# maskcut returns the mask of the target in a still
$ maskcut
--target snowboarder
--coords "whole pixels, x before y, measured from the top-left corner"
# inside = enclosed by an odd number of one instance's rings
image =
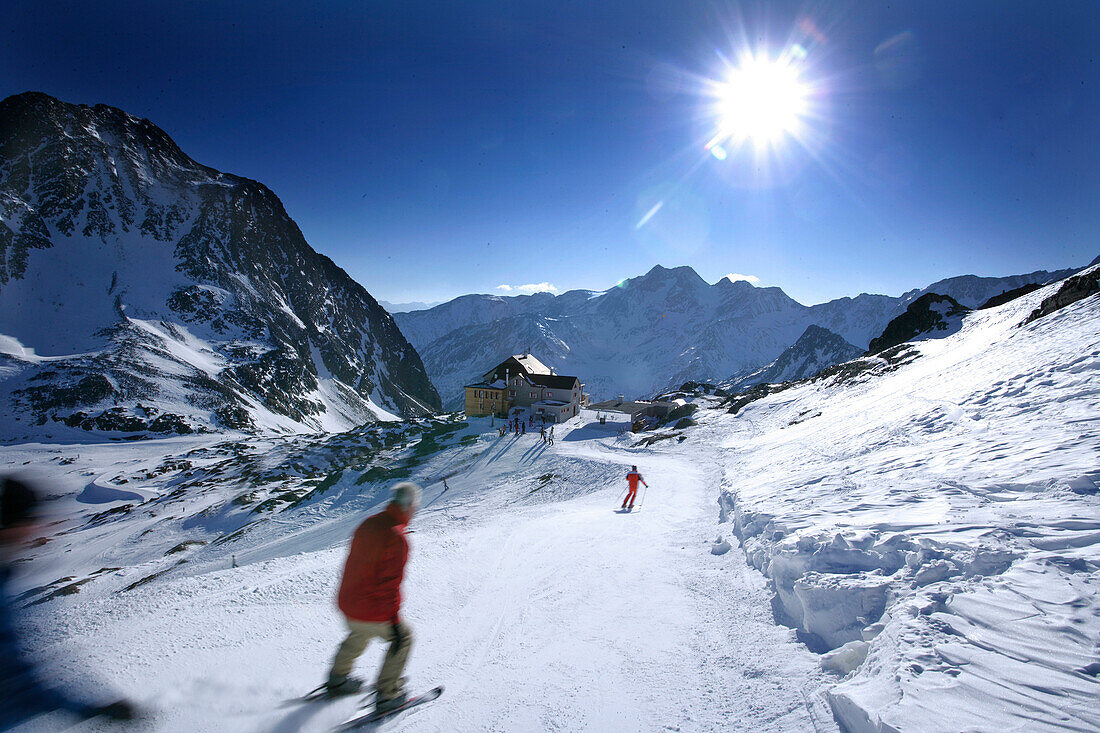
[[[377,637],[390,643],[376,682],[376,712],[383,713],[397,708],[405,703],[407,696],[402,675],[412,643],[411,629],[399,615],[401,600],[400,589],[409,549],[405,529],[420,505],[421,488],[412,482],[400,482],[393,487],[393,498],[385,510],[366,519],[355,532],[344,569],[338,596],[338,607],[345,617],[349,633],[337,651],[326,685],[326,691],[331,696],[354,694],[362,688],[362,680],[350,676],[354,664],[371,640]]]
[[[38,715],[56,710],[64,710],[86,719],[100,716],[117,721],[129,721],[135,718],[135,709],[127,700],[119,700],[109,704],[93,704],[71,697],[62,690],[47,686],[39,679],[31,662],[23,656],[17,636],[13,602],[6,592],[19,547],[30,538],[36,527],[35,515],[38,503],[36,492],[21,480],[0,476],[0,682],[0,730],[9,730]]]
[[[636,465],[632,465],[631,470],[626,476],[628,483],[628,489],[627,494],[623,501],[622,508],[625,509],[629,508],[632,509],[634,505],[634,501],[637,494],[639,481],[648,488],[648,484],[644,480],[642,476],[638,471]]]

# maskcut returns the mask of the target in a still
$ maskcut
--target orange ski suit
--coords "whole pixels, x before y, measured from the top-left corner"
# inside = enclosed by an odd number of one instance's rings
[[[622,507],[627,509],[628,505],[632,508],[637,494],[638,486],[639,482],[648,487],[641,474],[633,470],[627,474],[628,488],[627,494],[623,501]]]

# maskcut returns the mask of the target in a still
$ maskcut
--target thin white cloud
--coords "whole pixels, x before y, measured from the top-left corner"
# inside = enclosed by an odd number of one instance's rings
[[[517,292],[527,294],[532,294],[542,292],[548,292],[556,295],[559,291],[556,286],[548,282],[541,283],[533,283],[515,286],[504,284],[500,285],[495,289],[505,292]]]
[[[521,285],[517,287],[516,290],[530,294],[541,292],[557,293],[559,288],[548,282]]]
[[[724,277],[732,282],[741,281],[746,281],[752,284],[756,284],[760,282],[760,278],[754,275],[747,275],[736,273],[729,273]]]

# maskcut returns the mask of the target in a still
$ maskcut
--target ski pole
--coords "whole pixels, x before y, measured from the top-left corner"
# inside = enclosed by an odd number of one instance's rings
[[[640,501],[638,502],[638,506],[639,512],[644,504],[646,494],[648,490],[648,484],[644,484],[644,486],[641,497]]]

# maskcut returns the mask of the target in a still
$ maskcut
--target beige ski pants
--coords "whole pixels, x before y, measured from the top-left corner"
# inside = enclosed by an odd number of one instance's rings
[[[376,685],[379,697],[383,699],[393,698],[402,692],[404,682],[402,675],[412,643],[411,629],[403,620],[394,625],[387,623],[360,622],[350,619],[345,619],[349,634],[338,649],[332,667],[331,676],[345,676],[350,673],[356,660],[363,652],[371,640],[377,637],[390,643],[378,676]]]

